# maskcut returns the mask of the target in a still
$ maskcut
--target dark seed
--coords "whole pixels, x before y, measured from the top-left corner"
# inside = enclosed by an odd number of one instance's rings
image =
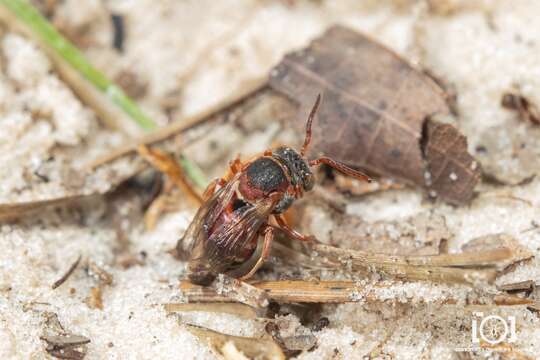
[[[122,15],[111,14],[111,18],[114,30],[113,45],[113,47],[119,51],[121,53],[123,52],[124,48],[125,33],[124,28],[124,19]]]

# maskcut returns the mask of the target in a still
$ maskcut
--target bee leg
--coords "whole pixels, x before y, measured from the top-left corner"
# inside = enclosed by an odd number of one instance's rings
[[[263,230],[264,234],[264,241],[262,250],[260,256],[255,264],[248,273],[240,277],[240,280],[244,280],[249,278],[253,276],[258,269],[262,266],[267,259],[270,253],[271,249],[271,245],[274,238],[274,232],[275,230],[273,226],[268,226]]]
[[[145,145],[140,145],[138,148],[138,153],[155,168],[164,173],[165,173],[174,184],[183,191],[193,200],[199,205],[202,204],[203,200],[196,190],[187,182],[182,169],[178,163],[168,155],[159,150],[149,148]]]
[[[215,190],[218,185],[221,187],[225,185],[226,184],[226,180],[222,178],[216,178],[208,185],[203,194],[202,197],[203,202],[205,202],[214,194]]]
[[[226,181],[230,180],[235,175],[242,170],[242,163],[240,159],[240,155],[237,155],[237,157],[229,162],[229,169],[227,173],[224,177],[223,179]]]
[[[280,214],[275,214],[277,215],[273,215],[276,221],[280,228],[285,234],[291,238],[302,241],[311,241],[315,239],[314,236],[310,235],[304,235],[293,229],[288,225],[284,217]]]

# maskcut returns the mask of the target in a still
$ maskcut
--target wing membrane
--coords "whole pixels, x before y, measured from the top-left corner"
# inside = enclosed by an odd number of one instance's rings
[[[220,268],[221,270],[236,261],[243,261],[243,250],[258,232],[260,228],[267,220],[267,218],[275,205],[275,201],[267,199],[250,206],[241,213],[241,215],[228,222],[224,223],[220,228],[216,229],[205,244],[205,249],[203,257],[213,268]]]
[[[180,254],[185,253],[192,254],[193,249],[198,246],[198,243],[206,240],[209,229],[209,224],[213,224],[226,207],[233,197],[237,189],[239,175],[237,175],[223,187],[216,191],[211,198],[201,205],[185,233],[178,243],[177,249]]]
[[[238,187],[239,174],[220,189],[200,208],[181,241],[185,246],[190,242],[190,261],[194,261],[216,272],[224,271],[229,266],[236,261],[241,260],[242,251],[258,232],[260,228],[266,221],[276,203],[276,199],[271,197],[262,200],[254,204],[247,204],[234,212],[233,216],[214,229],[213,226],[234,198]]]

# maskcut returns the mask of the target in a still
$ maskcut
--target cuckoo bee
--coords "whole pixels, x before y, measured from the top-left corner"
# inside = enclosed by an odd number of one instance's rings
[[[237,159],[231,163],[229,172],[224,178],[214,180],[205,191],[202,204],[184,235],[177,244],[178,253],[183,253],[186,244],[190,244],[188,270],[188,276],[191,282],[202,285],[210,284],[218,273],[224,273],[242,279],[250,278],[262,265],[269,255],[276,230],[282,231],[291,238],[303,241],[310,240],[310,236],[303,235],[288,226],[282,214],[293,204],[294,200],[301,198],[305,192],[313,189],[315,181],[311,167],[325,164],[345,174],[359,179],[370,181],[368,176],[328,157],[308,160],[306,154],[311,138],[311,125],[321,100],[319,94],[307,120],[305,140],[300,151],[284,146],[265,151],[263,155],[246,162]],[[262,250],[256,252],[260,236],[262,240]],[[275,225],[268,222],[272,216],[275,220]]]

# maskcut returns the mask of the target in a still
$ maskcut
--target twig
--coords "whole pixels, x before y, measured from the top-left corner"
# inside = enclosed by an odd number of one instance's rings
[[[400,256],[380,254],[374,254],[358,250],[345,249],[319,244],[313,245],[313,250],[325,255],[336,258],[344,256],[353,259],[370,263],[417,266],[463,267],[474,266],[494,266],[503,260],[507,260],[512,258],[512,251],[504,247],[484,251],[483,253],[471,252],[466,252],[458,254],[450,254],[419,256]]]
[[[73,201],[85,198],[85,196],[79,195],[74,196],[68,196],[54,199],[33,201],[14,203],[8,203],[0,204],[0,221],[9,221],[17,218],[21,215],[30,212],[34,212],[48,206],[58,205],[63,204],[67,202]]]
[[[182,312],[195,312],[200,311],[200,312],[223,313],[234,315],[247,319],[255,319],[259,317],[254,308],[244,304],[238,303],[168,303],[162,305],[167,313]]]
[[[63,284],[71,275],[80,263],[82,257],[80,254],[78,257],[65,274],[59,279],[53,283],[52,288],[53,290],[57,288]]]
[[[540,302],[533,302],[533,303],[528,305],[527,308],[529,310],[535,312],[540,313]]]
[[[366,251],[339,248],[319,243],[317,241],[302,243],[301,249],[293,249],[290,244],[285,243],[278,237],[274,245],[273,253],[284,261],[293,265],[301,263],[303,268],[318,269],[331,269],[352,275],[356,273],[375,273],[403,281],[425,281],[449,283],[458,283],[475,285],[479,282],[493,282],[501,270],[510,263],[523,258],[527,258],[530,254],[521,254],[522,250],[507,243],[479,251],[469,251],[458,254],[446,254],[426,256],[401,256],[371,253]]]
[[[264,290],[262,290],[247,283],[223,274],[219,274],[218,278],[212,283],[211,287],[217,294],[226,296],[226,297],[250,306],[257,308],[267,307],[269,303],[268,298]]]
[[[527,281],[523,281],[512,283],[503,284],[497,287],[501,291],[511,292],[528,291],[533,291],[536,286],[536,285],[535,281],[531,280],[525,280]]]
[[[252,286],[260,291],[264,291],[268,299],[281,303],[350,303],[358,302],[379,303],[389,301],[386,295],[381,299],[377,292],[389,290],[393,284],[380,283],[363,285],[351,280],[335,281],[322,281],[312,282],[300,280],[283,280],[281,281],[266,281],[252,282]],[[230,297],[218,293],[212,288],[199,286],[186,282],[181,282],[180,287],[183,294],[189,302],[238,302]],[[530,306],[534,304],[533,300],[525,299],[514,296],[502,295],[492,296],[486,294],[486,299],[492,303],[480,305],[511,306]],[[461,299],[449,297],[444,299],[436,299],[434,303],[445,305],[453,305],[461,303]],[[469,305],[476,304],[472,300]],[[418,299],[422,302],[427,302],[423,299]],[[401,300],[396,297],[395,302]]]
[[[495,295],[493,299],[495,304],[503,306],[529,305],[534,305],[534,300],[523,298],[516,296],[509,295],[503,294],[498,294],[500,295]]]
[[[172,157],[156,149],[152,150],[142,144],[138,149],[139,155],[145,159],[150,164],[161,172],[167,175],[171,182],[175,184],[180,189],[186,193],[197,206],[201,205],[203,201],[202,197],[188,182],[184,174],[187,174]],[[196,185],[203,188],[206,184],[206,180],[199,177],[197,177],[198,184]],[[193,169],[191,169],[191,173],[193,174]]]
[[[221,113],[225,112],[235,107],[249,97],[265,88],[267,82],[266,78],[256,78],[247,82],[239,89],[217,104],[193,115],[182,118],[139,138],[128,143],[92,161],[85,166],[88,169],[93,169],[137,150],[140,145],[149,145],[166,140],[171,137],[184,132],[202,124]]]

